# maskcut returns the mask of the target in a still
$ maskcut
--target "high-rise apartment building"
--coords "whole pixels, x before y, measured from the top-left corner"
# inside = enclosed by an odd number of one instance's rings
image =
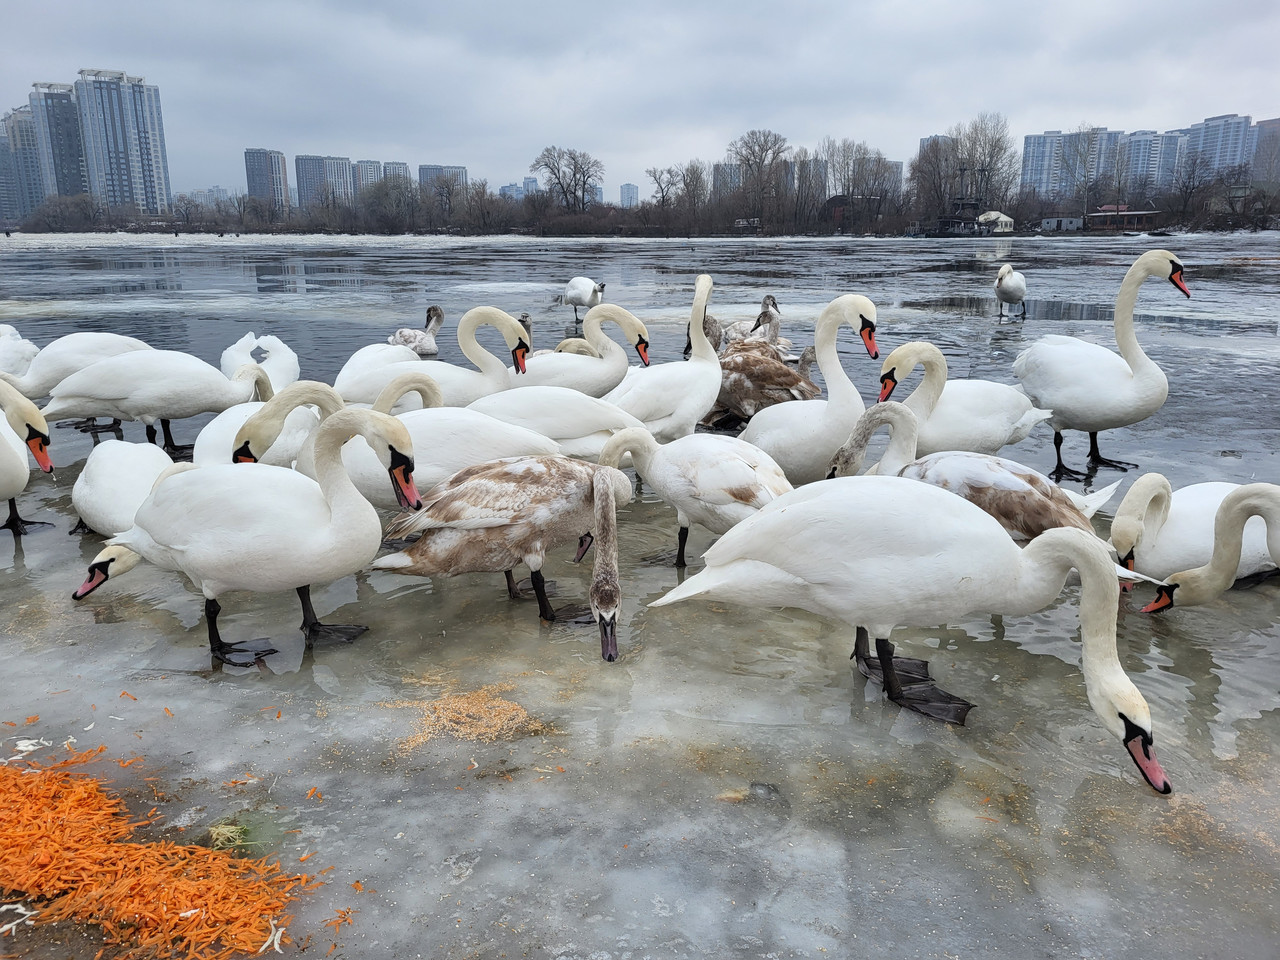
[[[1063,197],[1073,195],[1078,188],[1105,176],[1115,176],[1120,158],[1120,146],[1125,133],[1101,127],[1064,133],[1056,130],[1039,135],[1025,135],[1021,176],[1022,190],[1033,189],[1043,197]]]
[[[623,183],[620,188],[620,206],[627,209],[638,207],[639,203],[639,186],[631,183]]]
[[[40,166],[38,141],[35,123],[29,105],[7,112],[0,123],[3,127],[5,159],[0,160],[0,175],[7,181],[0,189],[6,199],[7,219],[19,220],[29,215],[46,198]]]
[[[714,164],[712,168],[712,198],[719,200],[742,188],[742,169],[739,163],[726,161]]]
[[[306,209],[327,198],[346,203],[352,199],[354,194],[352,180],[351,161],[346,157],[307,155],[297,155],[294,160],[297,179],[298,203],[301,208]]]
[[[407,162],[391,161],[383,163],[383,177],[397,176],[409,179],[411,175],[409,166]]]
[[[268,203],[278,216],[290,209],[290,194],[286,159],[282,151],[248,147],[245,151],[245,164],[248,195]]]
[[[468,186],[467,171],[466,166],[458,166],[423,164],[418,167],[419,184],[425,187],[431,185],[434,181],[443,180],[449,183],[457,190],[464,191]]]
[[[525,177],[523,180],[523,192],[526,196],[536,193],[540,191],[540,186],[537,177]]]
[[[1180,156],[1186,142],[1185,135],[1172,132],[1158,133],[1153,130],[1139,130],[1127,134],[1122,141],[1120,167],[1122,180],[1129,190],[1144,188],[1152,192],[1166,190],[1173,185]]]
[[[353,189],[357,194],[363,189],[373,185],[383,178],[383,165],[380,161],[370,160],[360,160],[352,164],[352,173]]]
[[[1254,154],[1257,131],[1253,126],[1251,117],[1233,114],[1208,118],[1185,129],[1187,137],[1186,154],[1199,156],[1206,162],[1211,170],[1217,171],[1251,162]]]
[[[29,101],[36,134],[44,195],[49,196],[73,196],[87,192],[79,114],[74,95],[74,87],[69,84],[35,83]]]
[[[168,212],[170,205],[170,189],[159,87],[146,84],[144,78],[127,76],[123,71],[81,70],[74,87],[83,144],[87,185],[90,192],[109,208],[133,206],[156,215]]]

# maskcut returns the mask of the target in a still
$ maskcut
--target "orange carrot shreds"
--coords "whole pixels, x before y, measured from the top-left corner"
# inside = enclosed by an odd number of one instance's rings
[[[362,883],[359,881],[354,881],[350,886],[357,892],[363,892],[364,888]]]
[[[314,856],[315,851],[310,851],[304,855],[299,858],[299,862],[304,862],[313,856]]]
[[[321,792],[318,788],[312,787],[306,795],[308,799],[315,799],[319,802],[323,802],[323,796]]]
[[[30,725],[36,723],[39,719],[39,715],[37,714],[26,717],[25,722],[26,725]]]
[[[3,725],[11,727],[16,727],[18,724],[12,721],[3,721]]]
[[[164,712],[168,717],[173,717],[174,715],[170,708],[166,707],[164,708]]]
[[[123,760],[117,759],[117,763],[120,767],[125,768],[143,760],[143,758],[139,756],[135,756],[127,760]]]
[[[228,852],[167,842],[136,842],[131,839],[137,824],[129,821],[122,799],[107,793],[98,779],[66,770],[68,764],[85,762],[105,750],[99,747],[44,769],[35,763],[0,765],[0,888],[20,895],[41,909],[39,923],[63,920],[99,924],[109,943],[128,945],[130,956],[195,960],[226,960],[255,954],[266,944],[289,943],[284,931],[292,918],[283,911],[313,879],[305,874],[284,874],[278,863],[240,858]]]
[[[136,701],[138,699],[127,691],[122,691],[119,698],[126,698],[132,701]]]
[[[333,927],[335,937],[343,924],[353,924],[353,914],[360,911],[349,908],[337,908],[334,917],[326,921],[324,925]]]

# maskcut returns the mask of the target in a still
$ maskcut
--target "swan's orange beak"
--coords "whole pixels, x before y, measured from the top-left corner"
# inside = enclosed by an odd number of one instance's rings
[[[878,359],[879,354],[875,338],[875,326],[873,322],[863,317],[859,333],[863,341],[869,356],[872,359]]]
[[[644,366],[648,366],[651,363],[648,355],[648,343],[642,336],[637,342],[635,348],[642,361]]]
[[[1174,605],[1173,595],[1177,585],[1177,583],[1159,586],[1157,590],[1157,596],[1155,600],[1140,610],[1144,613],[1151,613],[1161,611],[1169,608]]]
[[[28,435],[25,442],[42,471],[46,473],[52,473],[54,466],[49,455],[48,450],[50,439],[48,435],[40,432],[28,424]]]
[[[251,452],[250,443],[247,439],[232,455],[232,463],[258,463],[258,458]]]
[[[1135,567],[1134,552],[1132,548],[1123,558],[1120,558],[1120,565],[1131,573],[1134,572]],[[1121,580],[1120,585],[1121,592],[1126,593],[1131,591],[1133,587],[1133,582]]]
[[[516,368],[517,372],[522,374],[526,372],[526,358],[530,348],[523,340],[520,340],[517,345],[512,351],[513,363]]]
[[[90,564],[86,580],[73,593],[73,600],[79,600],[91,593],[108,580],[109,576],[107,569],[108,560]]]
[[[413,466],[413,460],[391,447],[391,466],[389,471],[393,486],[399,505],[406,510],[419,510],[422,506],[422,500],[416,489],[412,476]]]
[[[1185,284],[1183,277],[1183,268],[1179,265],[1175,265],[1170,276],[1170,281],[1189,299],[1191,295]]]
[[[891,395],[897,385],[897,382],[894,369],[891,369],[882,375],[880,379],[881,387],[880,393],[878,398],[879,402],[886,401]]]
[[[1149,733],[1141,729],[1121,712],[1119,717],[1124,721],[1125,727],[1124,745],[1145,779],[1153,789],[1162,794],[1172,793],[1172,785],[1155,755],[1153,747],[1153,739]]]

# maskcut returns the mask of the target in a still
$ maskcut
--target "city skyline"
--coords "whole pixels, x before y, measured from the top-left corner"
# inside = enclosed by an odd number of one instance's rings
[[[604,163],[606,196],[613,200],[624,181],[650,192],[645,170],[694,160],[721,161],[729,141],[751,129],[770,129],[811,150],[823,136],[863,140],[890,159],[910,160],[919,138],[988,111],[1004,114],[1015,136],[1089,123],[1114,129],[1163,131],[1231,111],[1264,119],[1280,114],[1280,79],[1262,55],[1248,53],[1248,38],[1280,35],[1280,11],[1261,3],[1227,3],[1208,18],[1195,3],[1078,4],[1069,18],[1007,2],[962,6],[927,2],[902,10],[890,4],[809,4],[788,20],[788,35],[770,31],[777,10],[762,5],[725,8],[654,3],[641,9],[608,9],[558,2],[532,16],[525,7],[499,1],[480,12],[445,7],[424,18],[412,3],[377,0],[365,5],[230,1],[209,12],[141,0],[127,17],[81,0],[70,0],[55,19],[26,4],[6,10],[6,22],[23,43],[10,45],[0,66],[0,104],[23,104],[34,82],[56,82],[91,64],[121,64],[163,88],[174,192],[242,183],[244,148],[261,145],[293,156],[311,154],[459,164],[493,189],[521,181],[533,159],[549,144],[584,150]]]

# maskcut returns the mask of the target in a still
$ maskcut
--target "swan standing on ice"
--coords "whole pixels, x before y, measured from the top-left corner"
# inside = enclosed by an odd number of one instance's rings
[[[1025,316],[1026,312],[1025,302],[1026,290],[1026,283],[1024,275],[1013,269],[1011,264],[1006,263],[1000,268],[994,286],[995,293],[999,306],[999,316],[1003,316],[1004,305],[1022,305],[1021,315]]]
[[[408,346],[420,357],[434,356],[439,353],[435,337],[444,324],[444,311],[438,304],[427,307],[425,328],[400,328],[387,338],[387,344]]]
[[[1151,276],[1167,279],[1187,297],[1191,297],[1183,279],[1183,263],[1166,249],[1143,253],[1126,272],[1115,302],[1113,328],[1119,352],[1069,336],[1045,335],[1017,356],[1012,369],[1035,406],[1051,410],[1057,463],[1052,475],[1056,481],[1066,474],[1081,479],[1086,474],[1066,468],[1061,457],[1062,431],[1069,429],[1090,433],[1090,466],[1108,466],[1125,471],[1137,465],[1103,458],[1098,450],[1098,432],[1137,423],[1159,410],[1168,396],[1168,381],[1162,369],[1144,353],[1135,335],[1133,312],[1142,283]]]
[[[50,525],[46,522],[25,520],[19,516],[16,498],[26,487],[30,478],[27,454],[29,450],[42,471],[52,474],[53,465],[48,452],[50,441],[48,425],[40,410],[8,382],[0,381],[0,407],[4,412],[4,418],[0,422],[0,500],[8,500],[9,508],[8,520],[0,526],[11,531],[15,538],[28,533],[28,527]]]
[[[346,441],[359,434],[376,450],[403,509],[415,509],[422,503],[414,486],[412,446],[406,429],[392,417],[369,410],[340,410],[322,423],[316,443],[318,482],[289,469],[261,464],[209,465],[171,476],[158,485],[138,508],[132,528],[111,539],[90,565],[86,580],[72,595],[79,600],[144,559],[160,567],[183,573],[202,591],[210,651],[216,660],[242,666],[276,651],[248,649],[249,661],[231,659],[240,648],[223,640],[218,630],[219,596],[229,591],[271,592],[294,588],[299,598],[308,648],[318,639],[352,640],[367,628],[356,625],[325,625],[318,620],[310,600],[310,584],[332,582],[362,569],[376,555],[382,540],[378,511],[358,492],[342,465],[340,450]]]
[[[899,625],[931,627],[979,612],[1021,616],[1041,610],[1057,599],[1072,567],[1079,571],[1082,668],[1089,702],[1107,730],[1121,741],[1147,782],[1161,794],[1172,788],[1154,754],[1150,708],[1119,663],[1116,650],[1117,576],[1105,546],[1097,537],[1071,527],[1048,530],[1020,549],[990,514],[944,490],[894,477],[844,477],[810,485],[784,495],[729,531],[705,553],[706,568],[649,606],[660,606],[695,597],[768,607],[798,607],[857,627],[855,654],[864,673],[874,673],[868,637],[875,636],[878,667],[890,700],[938,719],[961,723],[972,704],[944,692],[927,680],[927,663],[894,658],[890,634]]]
[[[562,297],[562,304],[572,306],[574,310],[575,320],[575,326],[579,326],[582,322],[577,313],[579,307],[589,309],[601,303],[605,286],[604,282],[597,283],[589,278],[580,276],[572,278],[567,284]]]

